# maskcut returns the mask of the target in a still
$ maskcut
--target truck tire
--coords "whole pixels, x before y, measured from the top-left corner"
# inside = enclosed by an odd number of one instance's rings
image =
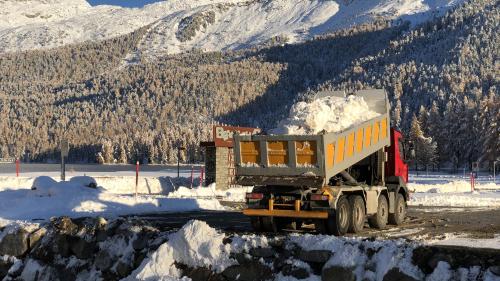
[[[402,194],[398,193],[396,197],[395,204],[395,211],[393,214],[389,214],[389,223],[396,225],[401,225],[404,221],[406,214],[406,203],[404,198]]]
[[[365,205],[364,201],[362,197],[358,195],[353,195],[349,197],[349,201],[351,210],[351,214],[350,218],[351,218],[349,226],[349,232],[356,233],[357,233],[363,230],[364,225],[365,221]]]
[[[350,223],[351,219],[351,210],[349,202],[345,196],[341,196],[337,202],[336,209],[327,220],[327,229],[329,233],[338,236],[346,234],[349,228]]]
[[[378,204],[377,213],[369,218],[368,220],[370,227],[380,229],[382,229],[386,227],[388,220],[388,203],[386,198],[384,195],[380,195],[378,200]]]

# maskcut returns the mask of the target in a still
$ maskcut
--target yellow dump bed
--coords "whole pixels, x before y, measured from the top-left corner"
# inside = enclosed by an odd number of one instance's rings
[[[328,179],[353,165],[386,146],[390,145],[389,131],[390,133],[389,106],[388,99],[384,90],[362,90],[354,94],[363,97],[371,110],[380,114],[379,116],[340,132],[311,135],[234,135],[234,146],[236,170],[236,179],[239,184],[246,185],[283,185],[306,186],[320,186],[326,184]],[[343,96],[344,92],[321,92],[316,97],[332,96]]]

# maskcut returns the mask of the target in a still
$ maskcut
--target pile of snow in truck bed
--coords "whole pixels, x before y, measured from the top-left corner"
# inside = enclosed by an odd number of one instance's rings
[[[316,99],[310,102],[299,102],[292,106],[289,116],[287,119],[281,121],[276,128],[270,131],[271,134],[306,135],[318,134],[323,131],[328,132],[340,132],[363,122],[378,116],[379,114],[371,110],[365,100],[361,97],[351,95],[347,97],[340,97],[332,96]]]

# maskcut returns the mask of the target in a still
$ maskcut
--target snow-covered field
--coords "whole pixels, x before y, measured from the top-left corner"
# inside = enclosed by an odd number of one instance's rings
[[[129,33],[136,29],[152,24],[139,46],[139,53],[151,56],[176,53],[193,49],[209,51],[238,49],[266,43],[275,38],[279,37],[290,43],[299,42],[329,31],[367,22],[378,18],[401,19],[409,20],[415,23],[424,21],[462,2],[462,0],[436,0],[422,1],[404,0],[350,1],[298,0],[260,1],[234,0],[206,0],[198,1],[172,0],[150,4],[142,8],[125,8],[107,5],[91,6],[84,0],[30,0],[26,1],[0,0],[0,53],[36,49],[45,49],[79,42],[100,40]]]
[[[42,176],[43,177],[29,178],[0,177],[0,225],[12,220],[46,220],[53,216],[61,216],[65,215],[74,217],[102,215],[111,216],[156,212],[176,212],[206,210],[225,210],[218,200],[237,201],[242,201],[247,188],[235,188],[225,191],[216,190],[215,186],[190,188],[179,186],[179,183],[190,183],[189,178],[183,178],[182,182],[170,177],[150,178],[141,178],[138,190],[138,196],[135,196],[135,177],[87,177],[82,176],[69,178],[65,183],[50,177]],[[93,188],[86,186],[93,182],[98,188]]]
[[[202,210],[224,210],[219,201],[245,202],[245,193],[251,191],[251,187],[235,187],[225,191],[216,190],[214,184],[207,187],[198,187],[199,183],[196,178],[192,189],[190,177],[178,180],[161,172],[151,172],[149,176],[140,178],[137,190],[139,196],[135,197],[135,176],[122,176],[119,171],[116,175],[88,177],[78,176],[68,177],[69,181],[61,182],[55,177],[26,177],[0,176],[0,218],[6,220],[20,220],[47,219],[53,216],[119,215],[136,213],[159,212],[172,212]],[[432,177],[417,177],[412,174],[409,186],[412,193],[409,206],[457,207],[469,207],[500,208],[500,185],[489,182],[487,177],[481,178],[474,192],[471,192],[470,184],[458,176],[453,177],[444,175]],[[84,187],[91,182],[95,182],[96,188]],[[36,186],[37,190],[32,190],[32,186]]]
[[[474,190],[472,190],[468,176],[458,175],[453,175],[434,173],[428,175],[425,173],[420,175],[410,174],[408,187],[412,193],[409,203],[410,206],[425,206],[448,207],[489,207],[500,208],[500,183],[493,183],[493,178],[485,175],[479,176],[476,182]]]

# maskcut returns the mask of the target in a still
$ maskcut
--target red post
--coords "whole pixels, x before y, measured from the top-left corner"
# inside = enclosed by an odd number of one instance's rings
[[[191,189],[193,187],[194,177],[194,166],[192,166],[191,175]]]
[[[203,186],[204,172],[204,167],[201,167],[200,174],[200,181],[199,185],[200,187]]]
[[[135,196],[137,197],[138,190],[138,186],[139,170],[139,161],[137,161],[136,164],[136,175],[135,190]]]
[[[474,181],[474,174],[472,173],[470,173],[470,180],[471,188],[471,192],[474,192],[475,187],[474,186],[475,182]]]
[[[16,177],[19,177],[20,169],[20,160],[18,159],[17,158],[15,162],[16,164]]]

